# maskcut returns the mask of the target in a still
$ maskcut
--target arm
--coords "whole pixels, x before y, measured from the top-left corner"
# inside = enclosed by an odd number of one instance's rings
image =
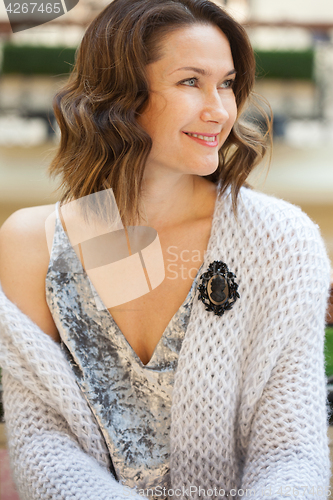
[[[117,482],[107,468],[108,464],[107,451],[98,427],[75,381],[74,376],[57,343],[50,338],[57,340],[53,321],[45,301],[44,281],[48,263],[48,255],[44,230],[45,207],[21,211],[11,217],[0,231],[0,280],[6,295],[0,290],[0,363],[3,368],[4,406],[9,448],[14,476],[22,499],[30,500],[59,499],[95,500],[126,498],[130,497],[140,499],[134,492]]]
[[[61,340],[46,301],[45,290],[45,280],[50,257],[47,245],[45,226],[45,221],[54,210],[54,205],[46,205],[40,207],[36,207],[19,210],[10,216],[0,229],[0,280],[2,288],[7,297],[18,306],[21,311],[32,319],[42,330],[57,342]]]
[[[3,378],[5,416],[11,462],[18,491],[22,500],[107,500],[130,499],[136,500],[143,499],[132,490],[124,487],[113,478],[112,474],[92,457],[83,451],[65,419],[5,370]]]
[[[264,497],[272,499],[295,498],[306,500],[325,499],[329,488],[330,467],[327,431],[326,384],[324,365],[324,325],[329,283],[329,263],[319,234],[314,224],[308,220],[301,235],[294,231],[287,235],[281,245],[280,273],[267,278],[265,294],[277,299],[268,301],[269,309],[261,312],[257,335],[264,334],[265,344],[262,348],[262,358],[257,360],[257,366],[262,366],[261,374],[265,379],[265,361],[275,349],[278,354],[269,376],[255,407],[243,472],[242,489],[253,489],[255,499]]]

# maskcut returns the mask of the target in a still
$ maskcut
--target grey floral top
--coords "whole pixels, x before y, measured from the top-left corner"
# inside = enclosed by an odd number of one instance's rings
[[[107,309],[97,310],[96,301],[98,295],[72,247],[59,217],[59,207],[57,203],[55,232],[46,279],[46,298],[61,338],[63,350],[72,366],[78,382],[97,420],[109,450],[115,477],[122,483],[137,490],[144,490],[158,488],[155,492],[143,493],[147,496],[163,498],[163,488],[170,489],[169,442],[172,392],[174,376],[183,339],[185,335],[190,315],[200,268],[185,300],[166,328],[149,362],[145,366],[124,336]]]

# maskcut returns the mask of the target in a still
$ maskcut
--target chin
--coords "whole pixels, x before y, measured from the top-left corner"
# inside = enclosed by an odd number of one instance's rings
[[[208,176],[212,174],[217,170],[218,166],[218,161],[217,161],[213,163],[215,164],[209,163],[205,165],[201,164],[202,165],[198,165],[198,167],[194,173],[199,176],[203,177],[204,176]]]

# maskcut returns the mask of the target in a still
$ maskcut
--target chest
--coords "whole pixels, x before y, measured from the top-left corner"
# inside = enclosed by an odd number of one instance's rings
[[[149,362],[158,343],[171,320],[185,300],[193,282],[203,261],[210,234],[212,219],[209,217],[196,222],[185,229],[180,227],[164,232],[159,232],[159,237],[163,254],[165,273],[165,278],[161,284],[147,294],[117,307],[111,307],[109,311],[125,338],[145,365]]]

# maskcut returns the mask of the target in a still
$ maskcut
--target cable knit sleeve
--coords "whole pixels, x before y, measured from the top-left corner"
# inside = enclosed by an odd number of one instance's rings
[[[67,363],[59,346],[40,330],[28,317],[21,313],[17,307],[8,300],[0,289],[0,364],[3,368],[3,397],[8,444],[14,479],[22,500],[116,500],[124,499],[143,500],[141,495],[117,482],[108,469],[110,463],[107,449],[93,416],[76,383],[70,367]]]
[[[270,254],[262,271],[262,299],[256,310],[256,335],[259,340],[257,346],[253,343],[252,373],[256,374],[245,386],[246,400],[249,406],[255,401],[244,464],[241,488],[245,491],[253,490],[254,498],[268,498],[275,500],[289,497],[304,500],[324,499],[328,496],[330,468],[327,428],[326,385],[324,357],[324,338],[325,316],[329,286],[329,261],[317,227],[305,214],[293,207],[282,231],[283,224],[270,225],[272,229],[267,238],[270,243]],[[245,402],[241,411],[246,412]],[[251,367],[247,373],[250,379]]]
[[[3,376],[5,414],[11,462],[17,487],[22,500],[75,500],[103,500],[135,498],[136,494],[131,495],[131,491],[126,489],[113,478],[111,474],[93,458],[83,451],[63,418],[54,410],[49,407],[22,384],[5,371]]]

